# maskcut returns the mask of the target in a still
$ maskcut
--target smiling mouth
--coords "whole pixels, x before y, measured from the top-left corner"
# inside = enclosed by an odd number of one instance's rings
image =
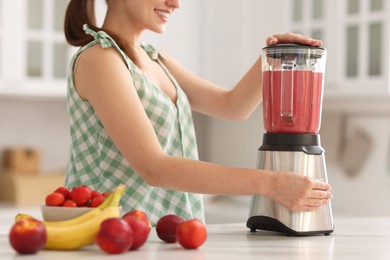
[[[163,20],[167,20],[170,14],[167,12],[166,12],[159,10],[155,10],[155,11]]]

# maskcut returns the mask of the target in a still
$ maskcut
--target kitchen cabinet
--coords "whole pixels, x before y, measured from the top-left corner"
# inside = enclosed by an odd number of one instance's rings
[[[0,27],[0,95],[23,96],[64,96],[66,89],[66,81],[68,65],[72,50],[67,45],[63,32],[63,23],[65,11],[68,1],[64,0],[16,0],[10,1],[4,0],[0,0],[0,12],[1,16]]]
[[[259,54],[265,37],[276,32],[292,31],[323,39],[325,46],[328,50],[328,60],[325,96],[381,96],[389,94],[389,48],[390,2],[383,0],[285,0],[273,1],[266,6],[261,2],[253,0],[245,0],[245,4],[239,6],[233,1],[213,0],[215,1],[202,1],[194,7],[201,9],[199,36],[196,45],[202,50],[200,74],[223,85],[229,85],[238,80]],[[75,50],[66,44],[62,30],[64,14],[68,0],[0,0],[0,95],[33,95],[64,96],[66,91],[66,77],[69,61]],[[227,52],[234,65],[229,71],[215,71],[215,67],[220,65],[220,59],[226,59]],[[216,12],[222,5],[224,12]],[[98,12],[98,18],[103,17]]]
[[[40,172],[36,174],[29,174],[21,172],[10,172],[0,171],[0,202],[4,202],[11,203],[16,206],[38,206],[44,203],[46,196],[52,192],[53,192],[53,187],[59,187],[64,185],[65,175],[63,172]]]
[[[389,41],[390,9],[390,2],[381,0],[294,0],[287,1],[286,18],[286,26],[288,30],[321,39],[328,50],[328,57],[325,95],[332,96],[376,96],[389,95],[389,53],[390,45]]]
[[[4,34],[5,36],[4,29],[4,14],[3,16],[4,10],[4,0],[0,0],[0,84],[3,80],[4,76],[4,63],[5,65],[4,58]]]

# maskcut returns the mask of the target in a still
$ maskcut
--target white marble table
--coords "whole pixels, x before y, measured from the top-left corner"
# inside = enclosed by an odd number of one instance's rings
[[[167,244],[160,241],[157,237],[154,228],[147,242],[140,250],[115,256],[116,259],[138,259],[147,260],[151,259],[190,260],[219,259],[237,259],[241,260],[250,259],[270,259],[274,260],[283,259],[316,259],[355,259],[370,259],[375,260],[390,259],[390,217],[388,218],[335,218],[335,232],[329,236],[289,237],[275,233],[259,231],[255,233],[249,232],[244,223],[230,224],[216,224],[207,226],[208,236],[206,243],[197,250],[185,250],[177,244]],[[42,251],[28,257],[17,255],[9,245],[7,232],[4,227],[0,233],[0,259],[4,260],[21,258],[26,259],[53,259],[58,260],[67,259],[102,259],[113,258],[115,257],[104,254],[95,244],[76,251],[67,252],[61,251]]]

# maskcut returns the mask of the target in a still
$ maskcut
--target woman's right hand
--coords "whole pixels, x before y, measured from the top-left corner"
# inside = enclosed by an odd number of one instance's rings
[[[277,172],[273,174],[274,178],[271,189],[269,192],[271,198],[272,198],[282,205],[293,211],[303,211],[305,212],[318,210],[321,207],[329,202],[333,197],[330,191],[332,186],[322,181],[313,179],[296,173],[288,172]]]
[[[273,45],[287,43],[291,43],[305,45],[320,47],[323,45],[322,41],[320,40],[310,38],[303,35],[289,32],[290,33],[279,34],[275,34],[267,38],[266,41],[267,46],[271,46]]]

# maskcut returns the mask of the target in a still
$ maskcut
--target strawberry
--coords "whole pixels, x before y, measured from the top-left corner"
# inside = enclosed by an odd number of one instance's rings
[[[92,197],[92,191],[89,187],[82,185],[84,186],[79,186],[72,189],[70,193],[70,199],[74,201],[77,205],[78,207],[86,205],[90,200]]]
[[[102,195],[99,191],[95,190],[92,190],[91,195],[93,199],[94,197]]]
[[[47,195],[45,201],[47,206],[62,206],[63,202],[64,204],[65,199],[63,195],[63,194],[55,192],[51,193],[52,194]]]
[[[77,205],[74,201],[70,200],[66,200],[63,204],[62,206],[65,207],[77,207]]]
[[[94,197],[93,197],[89,206],[89,207],[93,207],[93,208],[97,207],[102,203],[105,201],[105,197],[102,196],[104,195],[98,195]]]
[[[69,198],[70,192],[68,188],[64,187],[58,187],[54,192],[60,193],[64,196],[65,200],[68,200]]]

